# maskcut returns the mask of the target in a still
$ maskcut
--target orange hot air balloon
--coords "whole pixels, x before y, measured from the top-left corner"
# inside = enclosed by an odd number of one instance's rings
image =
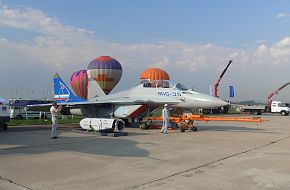
[[[170,80],[170,78],[167,72],[161,69],[157,68],[150,68],[146,70],[141,73],[140,74],[140,80],[149,79],[152,81],[153,80]]]

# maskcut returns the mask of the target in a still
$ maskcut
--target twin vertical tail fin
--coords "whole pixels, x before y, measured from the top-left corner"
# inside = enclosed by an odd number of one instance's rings
[[[102,96],[106,96],[106,95],[99,85],[93,78],[91,75],[92,74],[88,71],[87,70],[88,80],[88,99],[90,99]]]
[[[59,103],[66,102],[66,103],[73,102],[83,102],[88,100],[84,99],[83,99],[76,96],[74,94],[64,82],[56,72],[53,76],[54,86],[54,97],[55,101]]]

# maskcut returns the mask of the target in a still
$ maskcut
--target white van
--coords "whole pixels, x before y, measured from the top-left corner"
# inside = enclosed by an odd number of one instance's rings
[[[271,112],[274,113],[279,113],[284,116],[289,115],[290,108],[285,104],[279,101],[273,101],[271,105]]]

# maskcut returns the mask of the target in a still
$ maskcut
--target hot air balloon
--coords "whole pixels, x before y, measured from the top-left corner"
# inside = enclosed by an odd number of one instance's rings
[[[122,75],[122,67],[120,63],[116,60],[113,58],[109,56],[100,56],[89,63],[88,68],[87,67],[89,77],[91,77],[96,81],[106,94],[109,94],[119,81]]]
[[[81,71],[77,71],[71,75],[70,83],[74,92],[76,93],[76,95],[82,98],[87,99],[88,91],[88,78],[87,71],[85,70],[79,70]]]
[[[161,69],[157,68],[150,68],[146,70],[141,73],[140,74],[140,80],[147,80],[145,79],[154,80],[170,80],[170,78],[167,72]]]

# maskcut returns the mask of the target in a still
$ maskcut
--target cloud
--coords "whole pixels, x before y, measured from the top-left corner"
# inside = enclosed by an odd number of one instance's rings
[[[10,47],[22,52],[24,57],[37,60],[37,64],[42,64],[48,67],[62,69],[72,66],[72,68],[81,67],[82,70],[90,60],[99,55],[111,55],[124,61],[125,67],[140,68],[151,66],[167,68],[177,66],[186,66],[186,69],[192,72],[196,72],[202,69],[211,68],[222,65],[230,59],[238,59],[240,63],[246,62],[248,63],[253,62],[256,57],[260,58],[271,56],[275,62],[283,60],[288,61],[284,58],[289,56],[289,38],[284,39],[270,47],[267,53],[261,52],[264,46],[262,43],[253,54],[243,49],[232,48],[211,44],[205,44],[199,45],[181,41],[170,41],[154,43],[127,44],[113,43],[97,38],[96,34],[92,31],[67,25],[55,18],[50,17],[41,11],[29,8],[17,8],[13,9],[4,5],[0,5],[0,26],[11,27],[36,32],[36,35],[32,41],[5,41]]]
[[[290,58],[290,37],[285,37],[285,38],[278,42],[273,45],[274,46],[269,47],[264,44],[260,45],[257,49],[255,53],[256,57],[258,60],[259,61],[266,61],[276,65],[280,65],[289,64]]]
[[[111,43],[97,38],[94,32],[64,24],[56,18],[48,17],[43,11],[27,8],[19,8],[13,9],[4,5],[0,5],[0,25],[7,27],[12,27],[29,31],[33,31],[37,34],[32,41],[25,42],[23,41],[7,41],[6,43],[18,50],[22,50],[23,56],[38,60],[38,64],[42,64],[51,67],[55,67],[61,69],[73,65],[78,66],[82,65],[95,57],[99,55],[111,55],[121,59],[126,60],[125,66],[129,66],[137,68],[143,68],[149,66],[169,67],[171,66],[186,65],[190,71],[197,71],[201,69],[214,66],[217,64],[224,64],[225,60],[232,58],[238,58],[240,54],[244,54],[243,50],[239,50],[232,48],[228,48],[211,44],[199,45],[178,41],[171,41],[154,43],[130,44]],[[139,64],[133,64],[137,62],[138,60]]]
[[[159,68],[157,67],[163,68],[167,66],[168,65],[170,65],[170,59],[168,57],[164,56],[160,58],[156,58],[156,60],[154,64],[153,63],[152,67],[156,67]]]
[[[290,17],[290,14],[288,13],[278,13],[280,14],[276,15],[276,18],[286,18]]]
[[[263,66],[268,65],[262,69],[272,68],[277,65],[289,65],[290,47],[290,37],[286,37],[280,41],[272,45],[267,45],[261,41],[257,47],[232,48],[214,44],[196,44],[183,41],[164,41],[153,43],[139,43],[131,44],[113,43],[99,38],[95,32],[65,24],[58,19],[48,16],[42,11],[29,8],[11,8],[0,4],[0,27],[7,28],[13,28],[30,32],[34,35],[32,39],[10,39],[0,36],[0,60],[1,70],[6,68],[10,70],[14,68],[26,70],[24,74],[21,70],[17,71],[18,78],[22,76],[23,80],[15,80],[11,78],[9,72],[2,74],[1,78],[10,78],[9,84],[6,83],[1,80],[0,85],[10,88],[8,85],[18,88],[25,85],[25,75],[30,75],[29,79],[40,77],[47,79],[44,86],[44,79],[40,84],[38,80],[30,81],[29,85],[43,87],[49,86],[52,72],[59,72],[64,78],[69,79],[70,75],[77,70],[85,69],[91,60],[98,56],[105,55],[109,55],[120,61],[126,74],[126,78],[122,77],[124,89],[137,83],[139,73],[150,67],[160,67],[164,69],[181,80],[187,81],[186,75],[203,81],[197,84],[208,89],[207,85],[204,81],[209,81],[209,72],[218,72],[223,69],[226,63],[231,59],[233,60],[238,72],[242,72],[242,70],[248,70],[254,65]]]

